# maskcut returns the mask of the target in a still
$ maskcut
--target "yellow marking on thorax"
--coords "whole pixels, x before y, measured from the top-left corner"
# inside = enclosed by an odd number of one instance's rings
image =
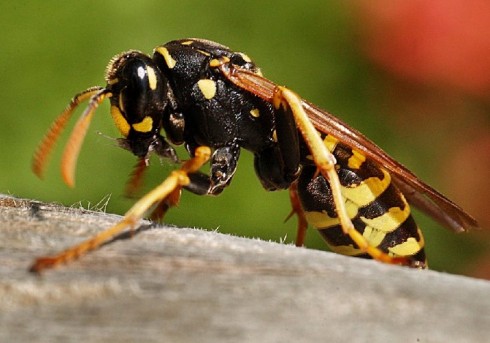
[[[130,130],[130,126],[126,120],[117,106],[111,106],[111,115],[115,124],[115,125],[123,136],[126,137],[128,136]]]
[[[339,140],[332,136],[328,135],[324,138],[324,140],[323,141],[325,145],[330,152],[333,152],[335,149],[339,141]]]
[[[153,120],[150,116],[146,116],[141,122],[132,124],[133,129],[139,132],[145,133],[151,131],[153,126]]]
[[[194,41],[192,40],[188,40],[183,42],[179,43],[182,45],[190,45],[194,43]]]
[[[349,158],[348,163],[348,167],[352,169],[359,169],[366,159],[366,157],[358,151],[353,149],[352,148],[352,153],[353,155]]]
[[[222,64],[229,63],[230,61],[230,60],[227,56],[223,56],[219,58],[221,59],[211,59],[209,62],[209,66],[215,68],[213,67],[218,67],[222,65]]]
[[[383,169],[379,169],[383,172],[384,178],[380,179],[377,177],[371,177],[364,180],[358,185],[351,187],[341,187],[343,196],[348,199],[355,203],[358,207],[363,207],[373,202],[378,197],[387,189],[391,182],[391,177],[389,173]]]
[[[146,72],[147,72],[149,86],[151,90],[155,90],[157,87],[157,79],[155,71],[152,67],[147,66],[146,68]]]
[[[211,99],[215,96],[216,92],[216,82],[210,79],[202,79],[197,82],[197,84],[199,89],[206,99]]]
[[[260,110],[256,108],[252,108],[254,109],[250,110],[250,113],[252,117],[257,118],[260,116]]]
[[[175,68],[176,62],[172,57],[169,52],[167,48],[159,46],[154,50],[159,53],[164,59],[169,69]]]
[[[208,52],[200,49],[197,49],[198,52],[206,56],[210,56],[212,55]]]

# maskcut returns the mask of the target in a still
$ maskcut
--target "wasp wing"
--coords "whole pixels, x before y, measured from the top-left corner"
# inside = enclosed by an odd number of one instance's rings
[[[390,172],[395,183],[403,193],[409,202],[422,211],[433,218],[445,227],[456,232],[466,231],[472,228],[478,228],[478,222],[457,205],[440,193],[422,181],[408,169],[391,157],[373,142],[358,131],[350,127],[333,115],[301,98],[302,105],[310,120],[318,131],[331,135],[350,147],[360,151],[368,158],[375,162]],[[248,91],[265,100],[271,102],[277,88],[276,84],[258,74],[227,63],[219,67],[224,76],[237,86]]]
[[[478,228],[476,220],[457,205],[433,188],[421,180],[412,172],[400,163],[395,160],[374,143],[358,131],[350,127],[331,114],[304,100],[302,100],[305,109],[315,127],[321,132],[331,134],[344,143],[360,151],[367,157],[374,161],[391,173],[394,181],[406,197],[409,202],[422,211],[436,220],[447,228],[457,232],[466,231],[472,228]]]

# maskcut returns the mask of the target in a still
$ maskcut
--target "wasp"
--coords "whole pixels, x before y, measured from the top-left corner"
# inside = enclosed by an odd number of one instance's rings
[[[111,117],[123,138],[118,139],[119,145],[137,156],[138,164],[128,184],[130,190],[136,188],[152,154],[180,164],[180,168],[170,173],[163,182],[135,203],[118,223],[95,236],[56,255],[37,258],[30,271],[38,272],[72,260],[98,247],[123,231],[131,229],[150,211],[152,220],[162,219],[167,210],[178,203],[183,189],[199,195],[218,195],[231,183],[238,164],[241,148],[247,149],[254,154],[254,166],[258,179],[267,191],[288,189],[294,214],[298,217],[297,245],[302,247],[308,225],[316,228],[332,249],[338,253],[418,268],[427,268],[423,234],[412,217],[409,203],[420,209],[445,227],[459,233],[478,226],[476,220],[457,205],[421,180],[363,135],[334,116],[303,99],[294,92],[265,78],[259,69],[246,54],[232,51],[226,46],[204,39],[184,39],[173,41],[155,48],[151,57],[139,51],[127,51],[112,58],[106,70],[106,87],[92,87],[76,95],[54,122],[35,152],[32,165],[34,173],[41,177],[54,145],[74,111],[81,102],[88,101],[88,105],[73,129],[62,156],[61,171],[64,182],[69,186],[74,186],[76,163],[85,136],[96,109],[103,100],[109,97]],[[175,147],[183,144],[190,157],[185,162],[179,159]],[[200,168],[209,162],[209,173],[203,173]]]

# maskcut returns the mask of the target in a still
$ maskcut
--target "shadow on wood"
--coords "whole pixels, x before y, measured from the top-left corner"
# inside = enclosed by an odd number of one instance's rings
[[[26,271],[36,256],[57,252],[94,234],[118,221],[119,216],[4,196],[0,198],[0,341],[30,342],[35,341],[76,341],[209,342],[224,341],[249,342],[482,342],[487,340],[490,321],[490,282],[430,271],[413,270],[334,254],[199,230],[155,225],[144,229],[131,239],[117,239],[77,261],[37,277]]]

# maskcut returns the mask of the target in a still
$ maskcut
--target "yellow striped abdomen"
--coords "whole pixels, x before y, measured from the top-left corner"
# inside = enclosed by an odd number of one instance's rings
[[[422,268],[426,267],[426,259],[424,249],[424,240],[421,232],[410,213],[410,207],[403,195],[391,181],[391,177],[389,173],[357,151],[350,148],[327,135],[324,139],[325,144],[337,159],[336,167],[342,188],[342,192],[348,213],[357,231],[359,231],[371,246],[375,247],[393,256],[399,256],[408,258],[413,266]],[[308,222],[316,228],[334,251],[342,254],[369,258],[343,231],[338,219],[328,182],[322,175],[316,175],[316,165],[305,163],[298,184],[298,193]]]

